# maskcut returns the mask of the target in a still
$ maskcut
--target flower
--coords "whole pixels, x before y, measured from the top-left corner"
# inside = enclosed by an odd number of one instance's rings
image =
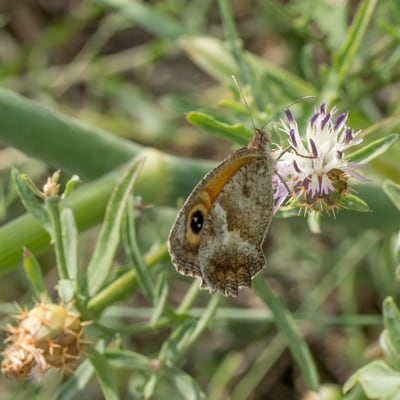
[[[43,187],[43,191],[45,198],[50,198],[58,196],[60,187],[60,185],[55,182],[51,177],[48,177],[47,181],[44,185]]]
[[[294,207],[300,207],[303,211],[328,212],[344,207],[344,200],[350,191],[349,178],[352,177],[362,181],[368,180],[354,170],[364,166],[366,165],[353,163],[346,159],[346,153],[348,149],[362,142],[361,131],[355,132],[346,125],[349,113],[343,113],[337,116],[337,111],[334,106],[328,113],[325,102],[319,108],[310,119],[304,136],[302,137],[299,131],[298,125],[291,112],[286,108],[287,123],[281,120],[282,126],[280,130],[287,135],[289,144],[287,149],[275,152],[276,164],[276,178],[274,178],[275,194],[278,207],[289,196],[289,202]]]
[[[79,315],[69,310],[63,305],[51,304],[40,301],[32,310],[22,310],[16,318],[18,322],[17,326],[8,325],[7,330],[9,334],[5,342],[9,344],[3,353],[3,359],[1,365],[2,373],[6,376],[13,376],[17,378],[29,378],[34,368],[41,374],[50,368],[55,368],[70,372],[80,356],[82,348],[83,323],[79,320]]]

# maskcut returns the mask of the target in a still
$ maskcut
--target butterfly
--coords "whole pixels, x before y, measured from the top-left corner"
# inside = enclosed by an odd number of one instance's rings
[[[263,129],[255,129],[255,132],[247,147],[239,149],[231,154],[201,180],[188,197],[179,213],[171,229],[168,240],[168,247],[172,262],[181,274],[201,278],[201,288],[208,289],[212,292],[218,292],[226,296],[236,296],[240,287],[251,287],[251,279],[265,266],[265,258],[261,247],[263,243],[272,219],[274,206],[272,177],[274,172],[274,161],[269,146],[269,138]]]

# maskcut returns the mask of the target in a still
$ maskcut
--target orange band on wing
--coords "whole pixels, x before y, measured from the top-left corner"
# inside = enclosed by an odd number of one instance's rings
[[[258,157],[254,154],[250,154],[242,157],[239,157],[235,160],[231,160],[220,166],[220,168],[217,173],[206,185],[204,189],[208,194],[212,204],[216,199],[221,191],[226,184],[231,178],[241,167],[254,161]]]

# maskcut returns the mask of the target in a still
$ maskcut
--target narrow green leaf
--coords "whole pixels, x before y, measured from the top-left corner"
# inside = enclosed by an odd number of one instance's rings
[[[32,214],[43,227],[45,229],[52,235],[52,230],[50,221],[49,217],[42,204],[38,200],[35,194],[31,191],[31,186],[27,184],[26,179],[30,179],[25,175],[20,174],[18,170],[14,169],[12,171],[12,178],[17,190],[19,196],[24,206],[28,212]]]
[[[153,398],[153,394],[154,392],[159,379],[159,375],[156,373],[155,373],[151,375],[149,380],[146,383],[143,389],[143,395],[144,399],[149,399]]]
[[[174,367],[170,367],[165,370],[164,375],[167,380],[171,382],[172,387],[186,400],[204,400],[207,398],[196,381],[192,377],[181,370]]]
[[[383,353],[390,366],[396,369],[396,370],[400,370],[400,354],[396,348],[395,344],[395,340],[392,340],[389,332],[386,328],[381,334],[379,339],[379,343]]]
[[[44,200],[46,197],[43,191],[39,190],[39,189],[32,180],[30,176],[28,174],[24,173],[19,173],[19,177],[20,179],[29,189],[37,198],[42,199]]]
[[[235,400],[250,399],[258,386],[262,383],[265,378],[269,373],[273,373],[275,367],[278,361],[282,356],[284,352],[287,348],[285,339],[282,334],[277,334],[269,337],[264,346],[257,355],[253,363],[241,377],[241,379],[235,382],[232,382],[234,385],[231,395],[231,400]]]
[[[112,262],[119,243],[120,235],[120,229],[124,215],[125,208],[135,182],[140,172],[144,159],[140,158],[131,163],[127,169],[121,181],[114,190],[108,203],[105,217],[94,252],[87,269],[86,283],[90,297],[96,294],[106,281],[112,266]]]
[[[77,183],[80,182],[80,179],[78,175],[73,175],[68,181],[66,184],[65,189],[61,197],[64,199],[68,197],[73,191]]]
[[[384,191],[387,196],[393,203],[397,208],[399,211],[400,209],[400,185],[389,180],[385,180],[382,187]]]
[[[89,360],[86,360],[80,364],[73,375],[58,389],[54,396],[54,400],[73,400],[77,399],[78,394],[82,393],[84,389],[93,375],[94,369],[92,365]]]
[[[148,31],[160,36],[175,39],[189,32],[183,24],[164,13],[158,12],[154,6],[141,1],[127,2],[124,0],[96,0],[95,2],[103,7],[105,6],[113,9],[125,17],[143,27]]]
[[[207,387],[208,400],[218,400],[223,398],[227,388],[237,375],[237,371],[241,370],[241,366],[245,361],[246,355],[239,350],[228,352],[224,357],[220,359],[217,366],[212,375]],[[245,311],[249,311],[249,309],[245,309]],[[235,311],[237,310],[235,307]],[[232,394],[231,397],[232,400]]]
[[[68,278],[74,280],[78,279],[78,233],[73,213],[70,208],[66,208],[61,211],[61,215],[62,241],[63,242]]]
[[[361,149],[350,154],[347,159],[352,162],[361,163],[366,163],[371,161],[377,157],[384,153],[396,142],[400,139],[400,134],[392,134],[372,142]]]
[[[32,253],[28,249],[24,248],[23,255],[23,263],[25,271],[30,282],[32,286],[35,296],[39,299],[43,297],[50,298],[50,296],[45,285],[40,265]]]
[[[123,232],[122,236],[125,252],[130,260],[136,272],[137,281],[142,292],[149,302],[153,302],[154,289],[152,280],[150,274],[143,257],[140,251],[139,246],[137,241],[135,224],[134,211],[135,206],[133,201],[131,201],[127,210],[126,217],[123,224]]]
[[[400,373],[392,369],[384,362],[380,360],[376,360],[361,368],[346,381],[343,387],[343,391],[347,392],[358,383],[360,383],[367,396],[370,398],[378,399],[382,399],[386,396],[390,396],[394,395],[400,391]]]
[[[165,273],[161,273],[158,277],[154,293],[153,310],[150,322],[152,324],[156,324],[159,319],[162,315],[166,305],[168,293],[168,282]]]
[[[209,302],[201,317],[197,322],[194,329],[189,331],[187,336],[185,336],[185,340],[182,340],[179,351],[176,352],[174,360],[176,364],[186,353],[198,340],[201,335],[209,324],[216,312],[219,301],[219,296],[216,295],[211,297]]]
[[[228,0],[219,0],[218,2],[223,25],[229,48],[239,70],[239,75],[240,81],[250,85],[253,96],[257,104],[257,108],[262,111],[265,107],[262,95],[261,97],[262,90],[256,79],[256,75],[253,71],[248,61],[244,55],[244,52],[242,46],[242,41],[238,34],[235,24],[231,2]]]
[[[365,35],[367,31],[367,28],[374,14],[374,11],[378,0],[364,0],[359,5],[348,32],[346,36],[346,40],[343,44],[342,48],[334,59],[334,65],[338,74],[338,87],[344,81],[351,67],[355,55],[360,47]]]
[[[186,292],[185,295],[181,301],[179,306],[176,310],[176,314],[180,315],[184,315],[188,313],[193,306],[200,293],[199,284],[197,280],[193,280],[193,281],[189,288]]]
[[[212,296],[200,319],[197,322],[196,329],[189,335],[188,340],[186,344],[187,348],[186,350],[192,346],[199,338],[206,328],[214,316],[218,306],[219,300],[219,296]],[[182,357],[182,353],[180,356]]]
[[[337,399],[338,400],[368,400],[365,394],[361,385],[357,384],[352,388],[352,390],[351,391],[345,394],[342,389],[342,396]]]
[[[106,358],[109,364],[116,368],[126,369],[135,371],[140,370],[146,372],[150,372],[151,368],[151,360],[143,355],[129,350],[111,349],[113,350],[107,350],[104,355]]]
[[[349,210],[361,212],[367,212],[371,211],[367,203],[363,201],[363,200],[356,196],[351,194],[347,194],[341,201],[341,205],[345,208]]]
[[[392,297],[389,297],[384,300],[383,305],[383,313],[384,323],[385,327],[398,355],[400,356],[400,313]]]
[[[318,390],[319,384],[318,372],[316,366],[306,342],[302,337],[291,314],[273,293],[263,280],[259,278],[253,281],[255,291],[259,297],[273,313],[275,321],[280,331],[286,338],[292,354],[304,378],[306,383],[311,390]]]
[[[187,120],[194,125],[198,127],[206,132],[231,141],[233,140],[237,143],[243,146],[247,145],[249,140],[253,136],[253,132],[250,131],[241,124],[236,124],[232,125],[219,121],[208,115],[200,112],[191,112],[187,114]]]
[[[400,40],[400,32],[399,27],[383,20],[379,22],[379,28],[384,32],[389,35],[390,35],[396,40]]]
[[[192,334],[196,330],[197,321],[191,319],[187,319],[180,324],[170,335],[164,342],[159,353],[159,357],[160,361],[165,362],[169,362],[176,359],[187,347],[187,343]]]
[[[89,359],[93,366],[99,383],[102,389],[105,400],[119,400],[119,395],[117,389],[117,384],[112,371],[108,363],[106,358],[99,352],[92,347],[88,352]]]

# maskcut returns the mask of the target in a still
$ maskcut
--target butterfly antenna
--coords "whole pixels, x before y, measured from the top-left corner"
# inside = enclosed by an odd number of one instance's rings
[[[286,109],[292,107],[292,106],[305,100],[315,100],[319,98],[316,96],[304,96],[300,98],[293,101],[284,107]]]
[[[235,76],[233,75],[232,74],[232,79],[240,95],[242,101],[245,105],[248,111],[250,118],[254,130],[255,132],[257,128],[256,128],[254,120],[252,115],[251,110],[244,94]]]
[[[284,109],[287,109],[298,103],[299,103],[305,100],[314,100],[318,98],[317,96],[306,96],[302,97],[293,101],[285,106]],[[270,119],[266,121],[266,122],[262,127],[263,130],[274,118],[275,117],[271,117]],[[277,112],[276,111],[275,115],[279,114],[281,111]]]

